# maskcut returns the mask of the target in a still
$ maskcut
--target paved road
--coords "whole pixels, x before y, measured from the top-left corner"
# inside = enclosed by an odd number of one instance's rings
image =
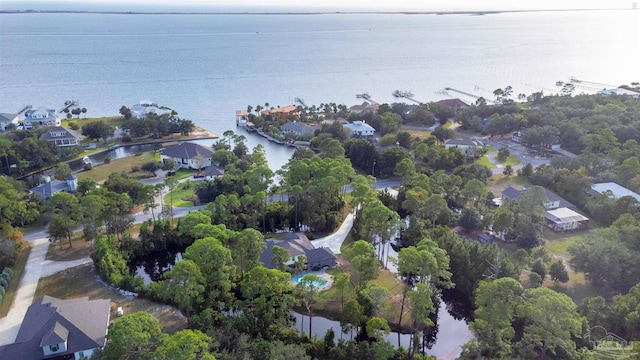
[[[337,231],[332,234],[325,237],[314,240],[312,242],[316,248],[323,247],[327,247],[331,249],[335,254],[340,254],[341,250],[340,249],[342,244],[351,230],[353,226],[354,217],[353,213],[349,213],[340,227]]]

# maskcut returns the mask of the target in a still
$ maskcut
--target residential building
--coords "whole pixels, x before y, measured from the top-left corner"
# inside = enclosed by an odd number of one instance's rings
[[[35,187],[30,189],[30,193],[37,194],[44,200],[48,200],[55,194],[61,192],[75,193],[77,191],[78,181],[77,177],[73,174],[69,174],[66,181],[60,181],[55,179],[51,180],[49,176],[45,176],[45,182]]]
[[[541,204],[546,210],[550,210],[560,208],[568,208],[572,209],[576,207],[575,205],[559,196],[553,192],[543,187],[548,201],[543,204]],[[511,201],[519,201],[520,197],[529,189],[525,187],[523,190],[518,190],[511,186],[508,186],[502,193],[502,202]]]
[[[0,359],[36,360],[41,359],[73,359],[77,360],[90,358],[95,351],[105,346],[110,317],[110,299],[91,300],[87,297],[67,300],[62,300],[49,296],[45,296],[38,299],[28,308],[14,343],[0,347]]]
[[[55,143],[58,147],[76,146],[80,144],[80,136],[81,134],[77,131],[65,128],[61,126],[54,126],[49,129],[41,135],[39,139]]]
[[[212,158],[213,150],[201,145],[187,142],[184,142],[177,145],[173,145],[162,149],[160,158],[163,163],[168,159],[172,159],[175,161],[179,168],[196,169],[202,169],[212,165],[211,158]]]
[[[607,194],[610,198],[614,199],[618,199],[625,196],[630,196],[640,202],[640,195],[614,182],[608,182],[602,183],[593,184],[591,188],[593,194]]]
[[[206,167],[203,174],[205,179],[208,180],[212,180],[215,178],[223,176],[225,172],[224,168],[221,167],[216,165],[213,165]]]
[[[47,109],[43,107],[38,107],[40,108],[34,110],[32,109],[25,111],[25,118],[23,121],[24,126],[27,130],[33,127],[54,126],[61,126],[61,120],[57,115],[55,109]]]
[[[17,127],[17,126],[19,122],[19,114],[7,113],[0,113],[0,130],[2,131],[6,131],[8,126],[12,124]]]
[[[266,268],[276,268],[272,261],[273,255],[273,246],[277,245],[289,251],[291,257],[285,264],[292,267],[300,256],[305,255],[307,262],[307,268],[316,270],[325,266],[332,267],[337,266],[337,258],[331,249],[324,247],[316,248],[306,236],[302,233],[291,233],[284,236],[282,240],[270,239],[265,240],[267,245],[260,256],[260,260]]]
[[[298,108],[294,105],[286,105],[288,106],[274,108],[270,109],[266,109],[260,112],[264,116],[270,115],[275,118],[282,120],[286,120],[290,116],[298,116]]]
[[[472,157],[476,156],[477,152],[482,149],[483,145],[481,142],[475,140],[465,139],[447,139],[444,145],[446,149],[457,148],[464,154],[468,157]]]
[[[546,225],[552,230],[556,232],[564,232],[582,230],[588,228],[589,220],[588,218],[572,210],[565,207],[555,209],[546,211],[545,218]]]
[[[295,121],[293,122],[288,122],[282,125],[281,130],[285,133],[291,133],[298,137],[306,137],[310,138],[314,136],[316,130],[320,130],[322,126],[316,125],[312,126],[302,122]]]
[[[358,105],[350,106],[349,111],[353,113],[374,112],[374,113],[378,111],[379,105],[378,104],[374,104],[367,102],[363,102],[362,104]]]
[[[143,100],[137,104],[133,105],[130,109],[132,117],[138,118],[139,119],[143,119],[147,117],[151,113],[155,114],[159,116],[171,113],[171,109],[163,108],[159,107],[156,103],[147,100]]]
[[[238,126],[242,125],[246,125],[249,119],[248,116],[248,112],[245,110],[236,110],[236,125]]]
[[[455,110],[457,110],[469,107],[469,105],[463,101],[457,98],[453,98],[455,99],[447,99],[441,100],[436,102],[436,104],[448,106]]]
[[[321,121],[321,124],[324,125],[324,124],[331,125],[336,122],[342,124],[342,125],[349,124],[349,122],[345,119],[343,117],[339,117],[335,119],[326,119]]]
[[[637,99],[640,97],[640,92],[631,90],[624,88],[620,87],[618,88],[608,89],[604,89],[598,93],[598,95],[605,96],[615,95],[626,96],[631,97]]]
[[[346,124],[342,126],[349,132],[349,137],[374,137],[375,129],[364,121],[355,121],[352,123]]]

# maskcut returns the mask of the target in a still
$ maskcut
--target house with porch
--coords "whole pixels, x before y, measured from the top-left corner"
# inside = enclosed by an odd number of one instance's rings
[[[169,146],[161,150],[161,162],[163,163],[167,161],[167,159],[172,159],[175,161],[179,168],[194,169],[202,169],[212,165],[211,158],[214,151],[202,145],[186,142],[175,145]]]
[[[30,109],[25,112],[25,117],[23,120],[23,122],[25,129],[30,129],[34,127],[53,126],[61,126],[61,120],[56,113],[55,109],[47,109],[43,107],[39,107],[38,109]]]
[[[110,299],[91,300],[87,297],[65,300],[58,299],[50,296],[43,296],[35,301],[27,310],[14,343],[0,347],[0,359],[32,360],[47,359],[73,359],[77,360],[90,358],[96,350],[104,347],[110,319]]]
[[[76,193],[78,186],[78,181],[77,177],[73,174],[69,174],[66,181],[62,181],[55,179],[51,180],[49,176],[45,177],[45,182],[41,184],[30,189],[30,194],[36,194],[45,201],[50,199],[54,194],[61,192]]]
[[[566,208],[573,209],[577,207],[575,205],[556,194],[552,191],[543,187],[548,201],[542,204],[541,205],[547,210],[551,210],[559,208]],[[502,193],[502,202],[511,201],[519,201],[520,197],[529,189],[525,187],[521,190],[518,190],[512,186],[508,186]]]
[[[588,229],[589,220],[588,218],[568,208],[563,207],[545,211],[545,223],[550,229],[556,232],[567,232]]]
[[[76,146],[80,144],[80,136],[81,134],[77,131],[65,128],[61,126],[54,126],[49,129],[41,135],[39,139],[54,143],[55,144],[60,147]]]

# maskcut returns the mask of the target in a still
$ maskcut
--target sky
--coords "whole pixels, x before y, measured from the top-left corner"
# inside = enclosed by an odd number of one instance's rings
[[[8,1],[2,0],[0,4],[0,10],[23,10],[27,9],[42,10],[58,10],[62,9],[75,10],[83,9],[88,10],[112,10],[116,9],[124,11],[146,9],[150,11],[160,11],[164,9],[191,11],[284,11],[449,11],[500,10],[532,10],[555,9],[629,9],[635,0],[450,0],[446,1],[438,0],[285,0],[113,0],[109,1],[101,0],[64,0],[48,1],[36,0]]]

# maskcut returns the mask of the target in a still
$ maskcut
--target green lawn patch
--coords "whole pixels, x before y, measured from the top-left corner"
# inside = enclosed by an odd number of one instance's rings
[[[520,162],[520,158],[517,158],[519,157],[513,155],[509,155],[505,161],[500,161],[500,160],[496,158],[497,161],[501,164],[505,166],[509,165],[514,166],[519,164]]]
[[[114,127],[121,127],[125,120],[123,116],[107,116],[109,117],[87,118],[81,118],[83,117],[78,118],[66,119],[66,118],[61,121],[61,125],[66,128],[70,128],[69,123],[71,122],[75,123],[80,127],[79,131],[81,132],[82,127],[88,124],[100,121],[105,122],[110,125]]]
[[[0,318],[6,316],[12,304],[17,290],[25,269],[26,265],[31,249],[31,247],[27,245],[17,254],[15,265],[11,268],[14,272],[13,276],[10,281],[9,285],[3,298],[0,304]]]
[[[122,172],[129,173],[133,167],[140,167],[147,162],[154,161],[154,152],[146,152],[139,155],[113,160],[108,164],[99,165],[88,171],[84,171],[77,174],[78,179],[91,178],[97,182],[101,182],[106,180],[112,172]]]
[[[180,184],[178,186],[173,192],[169,192],[163,197],[164,204],[171,204],[175,207],[190,207],[194,206],[193,201],[188,199],[195,197],[195,183],[188,181]]]
[[[92,269],[92,265],[85,265],[70,269],[39,280],[34,299],[47,295],[62,299],[68,299],[87,296],[92,300],[97,299],[111,299],[111,319],[117,321],[116,311],[117,307],[122,307],[125,315],[140,311],[148,312],[159,320],[164,332],[171,333],[187,328],[187,320],[178,310],[171,306],[161,304],[142,298],[134,298],[124,297],[110,287],[104,285],[98,280],[98,276]]]
[[[486,167],[491,168],[496,168],[496,164],[495,166],[489,159],[487,155],[485,155],[475,161],[475,163],[486,166]]]

